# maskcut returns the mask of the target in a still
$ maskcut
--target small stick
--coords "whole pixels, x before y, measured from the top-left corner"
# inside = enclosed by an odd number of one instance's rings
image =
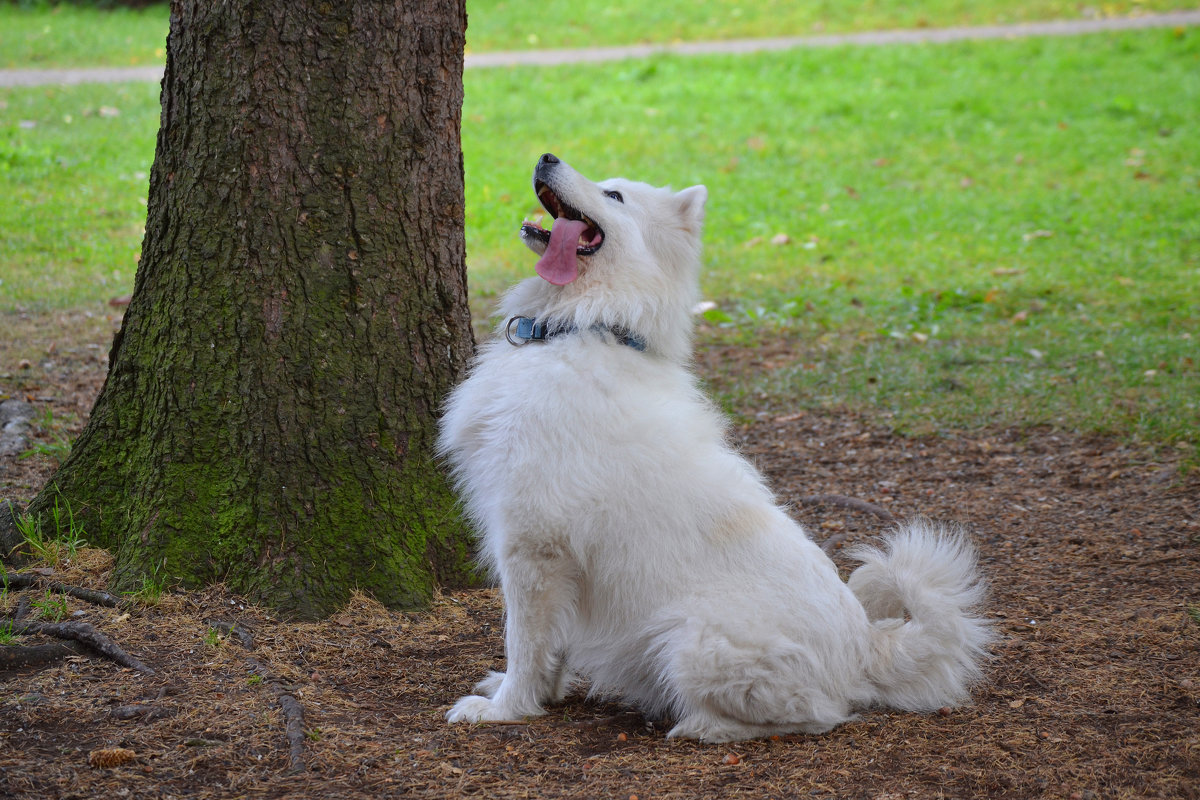
[[[152,669],[124,651],[108,637],[87,623],[81,622],[44,623],[12,621],[12,632],[19,635],[32,634],[40,634],[78,642],[93,652],[108,658],[120,665],[150,675],[156,674]]]

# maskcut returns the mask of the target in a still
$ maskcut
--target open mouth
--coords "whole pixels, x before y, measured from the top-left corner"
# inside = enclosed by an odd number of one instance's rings
[[[604,233],[596,222],[578,210],[564,203],[547,184],[541,181],[535,181],[535,188],[539,201],[554,220],[567,219],[581,224],[564,226],[564,230],[570,230],[576,240],[575,251],[578,256],[590,256],[597,252],[604,242]],[[548,246],[551,241],[552,233],[536,222],[528,221],[522,224],[521,232],[524,237],[536,239]]]

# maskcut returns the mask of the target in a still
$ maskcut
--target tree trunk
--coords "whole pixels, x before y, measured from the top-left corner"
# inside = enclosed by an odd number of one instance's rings
[[[344,3],[319,0],[176,0],[172,5],[160,128],[151,178],[145,238],[132,301],[113,346],[106,384],[72,454],[32,506],[43,509],[64,498],[90,541],[114,551],[117,587],[137,586],[146,574],[192,586],[217,581],[295,616],[312,618],[331,612],[358,587],[390,606],[419,606],[437,583],[469,580],[468,549],[448,484],[431,457],[438,403],[462,372],[473,348],[465,289],[464,200],[460,133],[465,12],[462,0],[400,0]]]

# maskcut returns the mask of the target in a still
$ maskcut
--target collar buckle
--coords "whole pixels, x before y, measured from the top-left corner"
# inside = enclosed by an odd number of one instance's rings
[[[532,318],[521,316],[514,316],[509,319],[504,330],[505,339],[513,346],[522,347],[533,341],[545,342],[554,336],[577,331],[575,327],[559,328],[551,331],[544,322],[540,322]],[[599,325],[594,325],[591,329],[614,336],[618,343],[642,352],[646,351],[646,344],[644,340],[633,334]]]
[[[504,333],[506,339],[511,345],[521,347],[533,341],[544,341],[548,338],[545,323],[539,323],[531,318],[520,316],[514,316],[508,320]]]

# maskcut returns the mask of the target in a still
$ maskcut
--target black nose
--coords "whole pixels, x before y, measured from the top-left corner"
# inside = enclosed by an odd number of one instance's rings
[[[544,164],[548,165],[553,164],[559,163],[559,158],[554,155],[550,153],[546,153],[541,156],[539,161],[539,165]]]

